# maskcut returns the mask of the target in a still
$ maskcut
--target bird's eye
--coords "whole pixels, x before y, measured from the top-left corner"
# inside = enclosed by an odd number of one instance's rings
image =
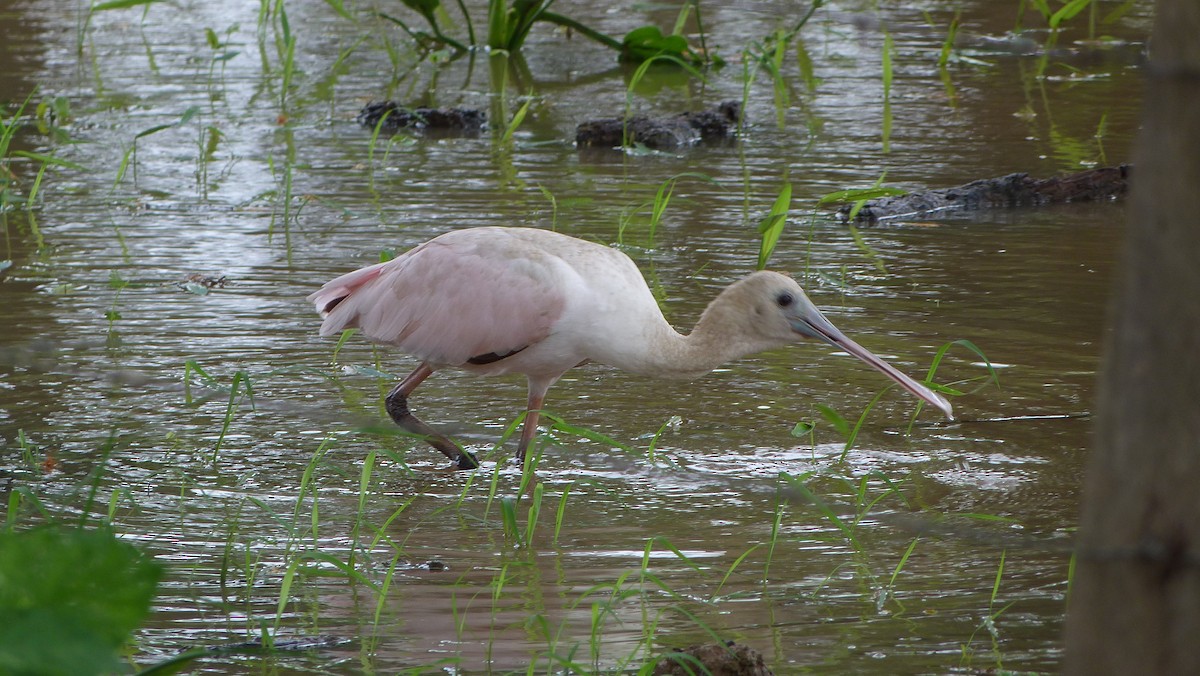
[[[789,292],[781,292],[776,298],[776,302],[780,308],[785,308],[791,306],[795,300],[794,296]]]

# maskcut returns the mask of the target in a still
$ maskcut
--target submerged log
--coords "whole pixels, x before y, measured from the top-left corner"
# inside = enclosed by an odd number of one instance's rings
[[[370,102],[360,112],[356,119],[359,124],[373,129],[383,121],[380,127],[381,133],[394,134],[403,129],[422,131],[431,131],[448,134],[476,135],[481,132],[486,121],[486,115],[482,110],[462,108],[434,108],[422,107],[410,108],[401,106],[392,101]]]
[[[956,187],[930,190],[869,200],[856,214],[855,222],[868,223],[905,218],[928,218],[942,213],[1001,208],[1036,206],[1077,201],[1096,201],[1119,198],[1126,193],[1132,169],[1130,165],[1090,169],[1069,175],[1045,179],[1035,179],[1024,173],[1016,173],[996,178],[978,180]],[[844,221],[848,221],[852,206],[847,205],[839,208],[838,215]]]
[[[681,650],[676,650],[661,657],[653,672],[653,676],[686,676],[694,674],[706,673],[715,676],[773,676],[773,672],[767,667],[762,654],[753,648],[730,641],[697,645]]]
[[[739,101],[724,101],[714,109],[695,112],[686,112],[671,116],[653,117],[639,115],[626,118],[609,118],[586,121],[578,125],[576,131],[576,144],[578,149],[589,148],[611,149],[639,144],[655,150],[677,150],[705,142],[724,140],[732,137],[736,131],[741,109]]]

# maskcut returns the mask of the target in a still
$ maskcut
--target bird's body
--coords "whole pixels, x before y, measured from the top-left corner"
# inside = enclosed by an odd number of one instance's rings
[[[681,335],[665,319],[637,266],[628,256],[612,248],[554,232],[528,228],[481,227],[447,232],[392,260],[357,270],[330,281],[308,298],[325,318],[320,333],[326,337],[356,327],[371,341],[395,346],[423,363],[388,396],[389,412],[400,425],[425,437],[460,467],[475,467],[473,458],[411,415],[405,402],[409,393],[435,370],[453,366],[482,376],[521,372],[529,379],[529,408],[517,456],[522,457],[536,430],[537,413],[548,388],[567,371],[586,362],[603,363],[638,375],[695,378],[730,360],[809,337],[819,338],[859,357],[950,416],[950,406],[943,398],[908,378],[844,336],[814,307],[794,280],[777,272],[756,272],[729,286],[709,305],[691,334]]]

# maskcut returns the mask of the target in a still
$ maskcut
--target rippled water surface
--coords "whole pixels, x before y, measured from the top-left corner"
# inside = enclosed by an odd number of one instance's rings
[[[7,120],[22,100],[69,102],[57,135],[23,127],[12,148],[64,159],[41,180],[34,208],[7,211],[0,295],[0,492],[33,492],[48,511],[21,510],[18,525],[82,511],[92,475],[118,532],[169,567],[149,622],[136,639],[139,662],[274,632],[279,640],[320,636],[323,646],[306,652],[206,657],[196,672],[483,672],[635,669],[653,654],[721,637],[756,647],[776,672],[891,673],[1058,669],[1069,565],[1107,297],[1125,215],[1117,202],[1024,209],[850,231],[817,202],[827,192],[884,183],[906,189],[949,186],[1017,171],[1043,176],[1127,160],[1140,98],[1138,52],[1149,23],[1145,5],[1101,29],[1131,45],[1096,49],[1069,31],[1044,63],[1004,41],[1017,18],[1007,3],[926,3],[925,10],[835,2],[819,10],[781,61],[781,86],[763,70],[746,89],[741,50],[796,22],[807,3],[701,3],[708,44],[729,62],[700,81],[668,68],[652,69],[628,100],[642,114],[668,114],[747,96],[746,127],[738,142],[667,154],[578,153],[571,142],[579,120],[622,112],[632,71],[583,37],[537,26],[521,59],[422,57],[382,11],[423,27],[400,3],[346,3],[351,22],[324,2],[182,2],[95,12],[62,0],[23,0],[0,7],[0,97]],[[640,265],[675,325],[688,328],[717,290],[756,265],[759,223],[786,181],[793,187],[793,212],[771,265],[796,274],[838,327],[909,374],[923,376],[942,344],[965,339],[982,349],[1000,377],[990,386],[979,356],[960,346],[950,350],[936,378],[961,388],[953,423],[924,410],[909,430],[914,403],[892,389],[873,406],[849,450],[823,406],[854,423],[888,381],[856,361],[809,343],[744,359],[693,382],[658,382],[591,365],[568,374],[551,392],[546,408],[564,422],[539,437],[539,512],[528,495],[514,505],[524,544],[506,532],[503,501],[518,495],[522,474],[492,448],[524,406],[524,382],[438,373],[412,399],[419,414],[486,458],[479,473],[447,472],[440,454],[391,433],[380,397],[414,363],[354,338],[336,352],[304,297],[329,278],[452,229],[475,225],[540,226],[623,247]],[[493,127],[479,137],[373,139],[353,118],[368,100],[486,109]],[[673,26],[675,7],[562,1],[554,9],[614,36],[646,23]],[[943,78],[936,65],[949,22],[961,8],[961,37]],[[646,226],[658,187],[679,176],[653,239]],[[22,206],[40,165],[15,157]],[[505,119],[532,99],[510,146],[499,142]],[[886,93],[881,72],[887,34],[895,74]],[[295,58],[287,63],[281,7],[285,5]],[[189,274],[224,280],[204,294]],[[800,421],[816,422],[813,434],[792,435]],[[448,30],[465,31],[450,8]]]

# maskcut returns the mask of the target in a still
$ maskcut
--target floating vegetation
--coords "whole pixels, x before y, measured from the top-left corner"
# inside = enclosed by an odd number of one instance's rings
[[[569,30],[617,52],[620,60],[637,63],[658,57],[667,56],[681,63],[693,65],[720,65],[724,62],[718,57],[707,53],[698,0],[683,3],[674,31],[665,35],[658,26],[644,26],[633,30],[618,40],[575,20],[549,10],[555,0],[489,0],[487,8],[486,35],[482,45],[477,43],[471,14],[461,1],[456,4],[467,34],[465,43],[445,33],[439,19],[445,12],[440,0],[403,0],[404,5],[421,16],[432,32],[428,33],[412,28],[404,19],[382,12],[378,16],[398,26],[419,45],[428,50],[449,46],[459,57],[477,47],[484,46],[493,51],[514,54],[521,51],[532,28],[540,22]],[[684,22],[693,14],[701,27],[699,47],[694,48],[681,33]]]

